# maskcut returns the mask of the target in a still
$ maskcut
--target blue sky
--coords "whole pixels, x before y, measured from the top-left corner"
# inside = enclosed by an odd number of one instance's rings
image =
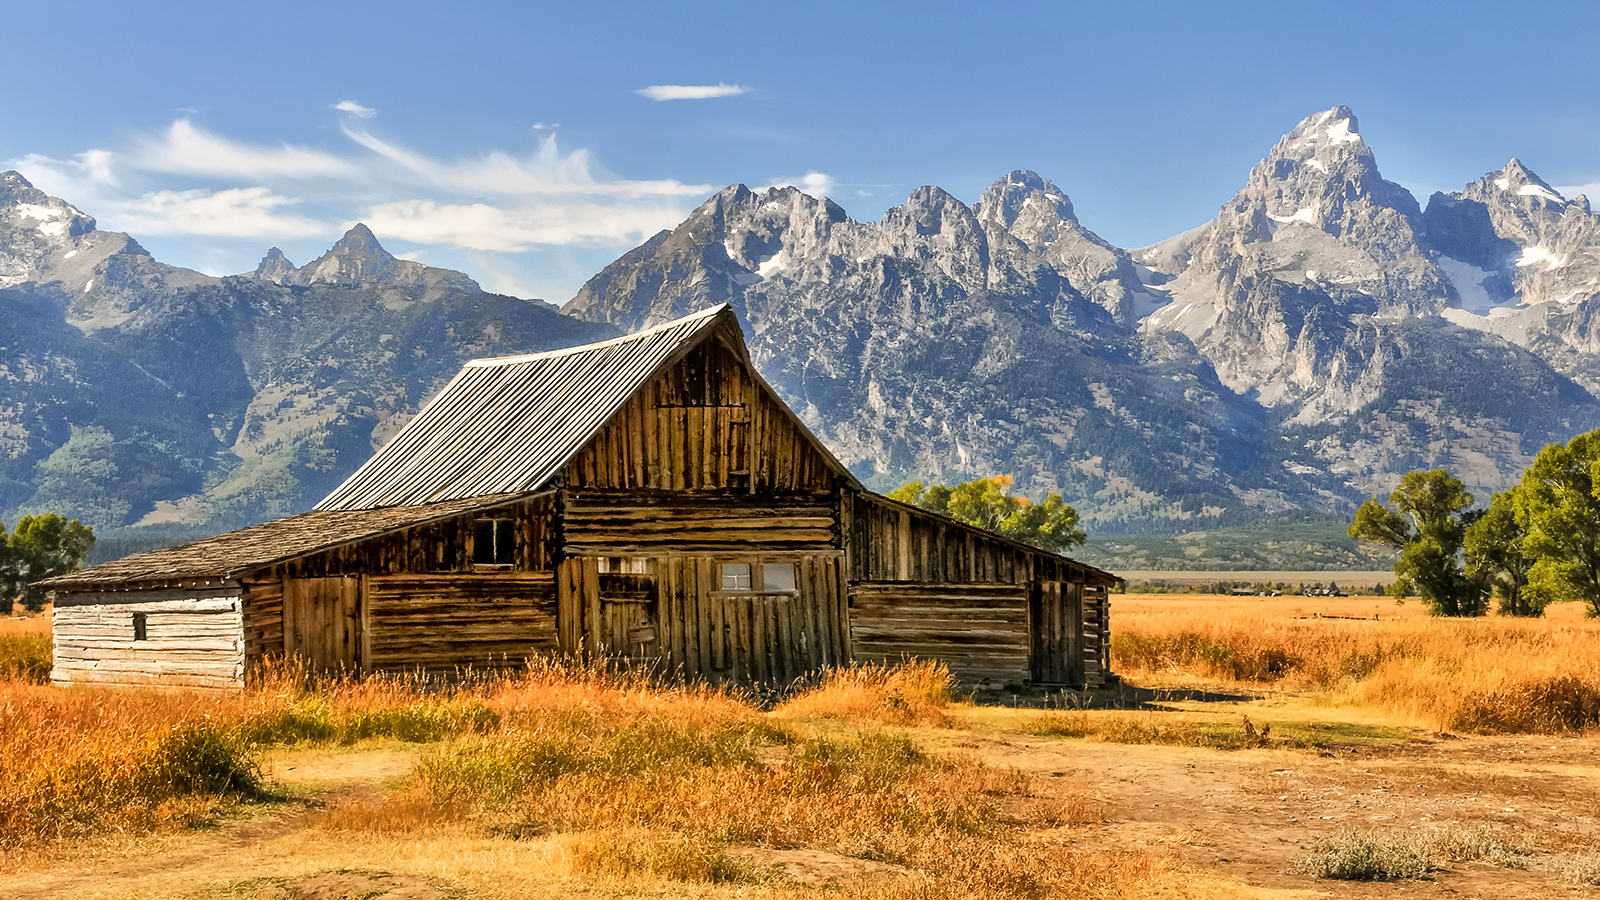
[[[1242,183],[1251,165],[1304,116],[1340,103],[1352,107],[1385,175],[1419,195],[1458,188],[1515,156],[1568,195],[1586,189],[1600,201],[1600,83],[1592,62],[1600,5],[1579,3],[837,3],[745,3],[100,3],[13,5],[0,62],[0,162],[100,218],[101,228],[130,231],[160,259],[218,274],[250,270],[272,244],[303,265],[357,221],[366,221],[393,252],[467,272],[490,289],[562,302],[603,265],[729,183],[795,183],[829,195],[857,219],[876,219],[921,184],[938,184],[969,203],[1007,170],[1033,168],[1069,193],[1084,224],[1121,247],[1145,246],[1208,220]]]

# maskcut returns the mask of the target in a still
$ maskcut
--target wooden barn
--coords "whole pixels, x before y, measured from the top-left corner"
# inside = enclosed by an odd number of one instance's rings
[[[966,684],[1099,685],[1108,673],[1107,591],[1115,575],[906,506],[866,490],[755,372],[733,310],[722,306],[624,338],[560,351],[471,362],[382,449],[312,511],[166,550],[133,556],[54,579],[54,682],[239,686],[268,658],[295,654],[316,669],[361,673],[515,666],[540,653],[626,662],[712,682],[779,684],[848,661],[941,660]]]

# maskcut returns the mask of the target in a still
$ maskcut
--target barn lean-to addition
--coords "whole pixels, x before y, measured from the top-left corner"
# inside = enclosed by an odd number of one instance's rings
[[[1099,685],[1108,675],[1107,593],[1117,576],[893,501],[865,489],[755,372],[733,310],[723,305],[625,338],[560,351],[471,362],[388,443],[313,511],[166,550],[142,554],[53,579],[55,656],[52,678],[57,683],[241,685],[269,658],[295,654],[315,669],[362,673],[517,666],[541,653],[636,664],[711,682],[780,684],[848,661],[942,660],[966,684]]]

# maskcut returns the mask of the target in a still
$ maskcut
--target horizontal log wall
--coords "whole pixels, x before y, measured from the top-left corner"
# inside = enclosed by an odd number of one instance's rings
[[[463,667],[482,668],[518,667],[534,656],[554,653],[558,649],[554,574],[513,575],[390,576],[366,579],[368,611],[367,651],[369,671],[427,670],[448,671]]]
[[[755,492],[831,489],[837,473],[782,401],[757,382],[738,355],[718,338],[703,342],[672,367],[635,393],[565,469],[566,484],[575,487],[625,488],[685,491],[735,488]]]
[[[510,518],[516,522],[517,548],[511,572],[551,571],[549,531],[552,497],[547,495],[444,519],[302,557],[260,573],[258,577],[287,576],[293,579],[359,575],[392,575],[474,571],[473,550],[475,523],[480,518]]]
[[[669,556],[649,559],[654,601],[646,612],[653,626],[655,664],[673,675],[719,682],[786,684],[810,672],[849,661],[848,616],[840,578],[841,555],[760,555],[748,548],[746,554],[730,556]],[[591,659],[637,657],[635,648],[605,647],[608,620],[602,590],[604,578],[594,557],[571,557],[560,565],[558,595],[561,611],[563,649]],[[759,559],[796,564],[797,591],[792,593],[720,592],[719,563]]]
[[[1020,684],[1030,678],[1028,593],[1026,585],[949,583],[863,582],[850,587],[850,624],[852,653],[856,661],[894,663],[913,658],[946,662],[956,679],[966,683]]]
[[[245,662],[241,591],[237,588],[190,592],[185,598],[180,591],[151,591],[143,596],[160,599],[141,599],[142,592],[127,592],[112,602],[83,602],[90,598],[61,594],[53,618],[54,658],[51,677],[55,684],[173,685],[230,688],[243,686]],[[135,615],[144,619],[145,640],[135,640]]]
[[[567,490],[560,519],[564,553],[579,555],[629,554],[634,555],[828,551],[840,547],[836,493],[816,492],[755,495],[728,491],[691,492]]]

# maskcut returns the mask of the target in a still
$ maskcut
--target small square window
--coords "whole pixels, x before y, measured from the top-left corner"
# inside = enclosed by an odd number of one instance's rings
[[[483,565],[508,565],[514,562],[515,543],[514,534],[514,522],[509,519],[480,519],[475,524],[473,563]]]
[[[147,626],[147,614],[142,612],[136,612],[132,614],[133,636],[133,641],[144,641],[148,640]]]
[[[796,588],[796,572],[794,563],[769,563],[762,564],[763,584],[763,592],[794,592]]]
[[[751,565],[747,563],[723,563],[721,567],[721,590],[747,592],[752,590],[751,571]]]

